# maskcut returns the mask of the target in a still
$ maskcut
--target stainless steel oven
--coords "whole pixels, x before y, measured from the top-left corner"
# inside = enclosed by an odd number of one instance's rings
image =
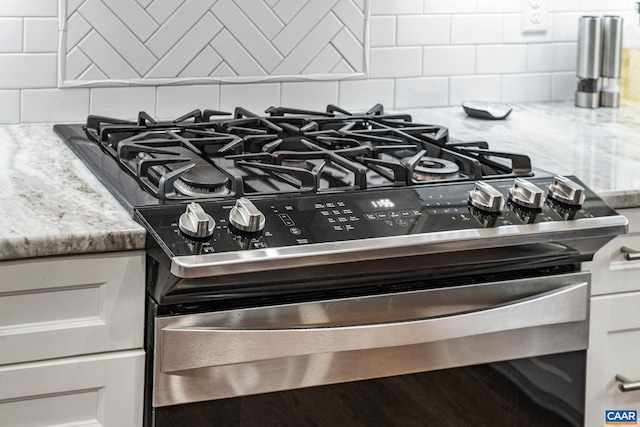
[[[174,405],[222,399],[221,403],[200,404],[211,425],[329,425],[339,423],[347,425],[486,425],[511,417],[556,420],[550,425],[582,425],[584,375],[584,354],[588,341],[589,273],[576,272],[541,278],[527,278],[396,293],[163,317],[155,318],[153,403],[157,425],[174,425],[184,414],[184,408],[175,409]],[[464,401],[477,378],[473,376],[475,369],[521,390],[531,402],[509,407],[514,397],[508,394],[487,414],[491,419],[481,418],[477,405],[485,393],[498,392],[482,380],[473,400]],[[341,405],[314,399],[297,400],[294,390],[326,385],[339,396]],[[254,420],[253,408],[243,413],[242,396],[268,393],[260,397],[276,407],[266,409]],[[451,368],[453,377],[439,386],[447,392],[437,397],[432,395],[432,380],[424,372],[437,371],[439,376]],[[407,408],[404,402],[396,409],[390,402],[410,392],[417,406],[432,406],[430,418],[424,418],[425,408]],[[380,393],[373,397],[366,391],[372,378],[383,383]],[[396,397],[385,384],[388,380],[400,389]],[[377,413],[378,406],[387,406],[389,412],[383,416]],[[542,379],[545,374],[555,378],[556,384]],[[465,373],[462,367],[471,367],[472,374]],[[339,385],[354,380],[357,384]],[[302,390],[302,395],[316,391]]]
[[[85,126],[59,125],[54,128],[147,230],[147,292],[145,426],[213,425],[217,426],[524,425],[583,425],[584,381],[588,343],[590,275],[580,267],[604,244],[626,230],[626,221],[575,177],[559,176],[533,169],[527,156],[490,150],[486,141],[463,142],[450,139],[446,127],[413,123],[410,116],[385,114],[381,105],[358,115],[330,105],[323,113],[271,107],[263,117],[239,108],[233,114],[199,109],[174,121],[158,122],[142,112],[136,122],[91,116]]]

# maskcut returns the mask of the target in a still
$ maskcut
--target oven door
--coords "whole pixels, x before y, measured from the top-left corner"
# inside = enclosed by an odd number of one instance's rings
[[[156,426],[174,425],[178,420],[219,425],[474,425],[531,420],[523,425],[536,425],[535,420],[551,425],[581,425],[583,421],[585,352],[588,345],[588,313],[590,278],[588,272],[372,296],[156,318],[151,419]]]

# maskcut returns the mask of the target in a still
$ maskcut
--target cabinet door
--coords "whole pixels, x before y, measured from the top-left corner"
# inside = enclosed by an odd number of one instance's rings
[[[17,364],[0,367],[0,425],[16,427],[69,426],[138,427],[142,425],[143,390],[144,376],[144,353],[141,349],[90,356],[66,358],[51,361]]]
[[[620,392],[615,376],[620,374],[634,381],[640,381],[640,291],[630,293],[593,297],[591,305],[590,342],[588,353],[587,367],[586,414],[587,426],[605,425],[605,410],[623,409],[640,411],[640,391]]]
[[[132,251],[128,252],[9,261],[0,263],[0,365],[119,350],[142,348],[144,324],[144,251]]]
[[[627,209],[619,212],[626,216],[629,221],[629,233],[618,237],[606,245],[597,252],[592,262],[584,263],[583,267],[592,271],[592,295],[601,295],[620,292],[636,291],[640,290],[640,209]],[[638,255],[627,258],[621,248],[628,248],[639,251]]]

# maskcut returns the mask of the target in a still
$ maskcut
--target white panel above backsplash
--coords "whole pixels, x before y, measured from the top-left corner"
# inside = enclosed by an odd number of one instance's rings
[[[239,104],[259,114],[270,105],[323,109],[329,101],[349,109],[366,110],[378,102],[390,109],[454,105],[471,98],[499,102],[556,101],[573,99],[576,86],[577,19],[584,14],[633,16],[634,0],[548,0],[548,32],[524,34],[520,0],[248,0],[2,0],[0,16],[0,123],[43,122],[83,122],[88,114],[109,114],[132,119],[141,109],[160,119],[176,118],[197,108],[230,111]]]
[[[368,3],[349,0],[310,0],[306,2],[283,0],[269,2],[260,0],[186,0],[182,2],[113,0],[61,0],[59,87],[150,86],[188,84],[340,79],[364,76],[367,68],[365,50],[368,46]]]

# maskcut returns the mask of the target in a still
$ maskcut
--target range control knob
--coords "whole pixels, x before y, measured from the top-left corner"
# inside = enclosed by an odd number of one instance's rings
[[[469,194],[469,203],[476,208],[485,211],[495,213],[501,212],[504,207],[504,197],[499,191],[490,185],[482,181],[476,181],[474,188]]]
[[[215,226],[215,220],[205,212],[200,204],[193,202],[188,204],[185,213],[182,214],[179,219],[179,230],[190,237],[199,238],[205,238],[210,236],[213,234]]]
[[[562,176],[555,176],[553,181],[549,188],[549,197],[552,199],[570,206],[580,206],[584,202],[585,196],[583,187],[567,178]]]
[[[544,191],[532,183],[521,178],[516,178],[512,187],[509,192],[509,200],[516,205],[526,208],[533,209],[540,209],[544,204],[545,199],[544,196]]]
[[[230,210],[229,219],[231,225],[244,232],[253,233],[260,231],[264,228],[266,222],[265,217],[249,199],[241,198],[236,201],[235,206]]]

